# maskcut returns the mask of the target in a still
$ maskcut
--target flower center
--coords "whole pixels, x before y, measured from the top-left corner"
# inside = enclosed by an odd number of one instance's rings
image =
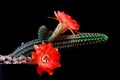
[[[41,60],[43,63],[47,63],[49,58],[50,57],[46,54],[42,56]]]

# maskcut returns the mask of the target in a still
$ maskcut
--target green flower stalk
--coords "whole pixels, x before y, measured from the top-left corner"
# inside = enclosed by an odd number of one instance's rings
[[[56,28],[52,34],[48,39],[49,43],[50,42],[56,38],[58,36],[59,36],[64,33],[67,29],[68,28],[63,26],[65,25],[63,25],[60,23],[59,23]]]

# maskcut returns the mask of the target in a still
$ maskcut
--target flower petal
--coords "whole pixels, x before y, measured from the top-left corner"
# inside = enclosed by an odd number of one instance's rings
[[[59,49],[57,49],[53,47],[53,43],[49,43],[47,46],[43,41],[40,46],[39,45],[39,49],[37,45],[37,50],[35,47],[36,51],[37,52],[32,52],[32,60],[33,58],[36,63],[37,61],[38,66],[37,70],[38,74],[40,74],[41,75],[44,71],[49,73],[49,75],[53,75],[53,69],[60,67],[60,54],[58,50]]]
[[[77,24],[77,22],[73,19],[72,18],[72,17],[67,14],[66,14],[62,11],[63,12],[57,11],[59,12],[54,12],[55,15],[58,21],[64,25],[63,28],[65,26],[66,27],[74,34],[73,32],[75,30],[79,30],[80,28],[79,24]],[[72,30],[73,30],[73,31],[72,31]]]
[[[39,75],[43,75],[42,74],[44,70],[42,70],[42,68],[38,66],[37,68],[37,72]]]
[[[34,45],[34,49],[36,50],[40,48],[39,47],[38,45]]]
[[[40,46],[39,45],[40,49],[43,49],[47,46],[43,41]]]
[[[32,52],[32,59],[36,60],[37,62],[38,56],[35,52],[34,52]]]

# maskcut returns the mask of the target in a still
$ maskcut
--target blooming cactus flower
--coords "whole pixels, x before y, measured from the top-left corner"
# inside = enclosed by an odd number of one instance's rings
[[[60,67],[60,54],[58,50],[59,49],[54,48],[52,43],[45,44],[43,41],[40,45],[41,46],[35,45],[34,44],[34,48],[36,52],[32,52],[32,58],[38,65],[37,70],[38,74],[42,75],[42,74],[44,71],[49,73],[49,75],[53,75],[53,69]]]
[[[59,21],[59,23],[51,36],[48,40],[49,40],[53,39],[62,34],[67,30],[69,29],[72,33],[74,35],[75,35],[73,31],[79,30],[80,28],[79,24],[77,24],[77,22],[73,19],[72,18],[72,17],[62,11],[63,12],[57,11],[59,12],[54,11],[54,13],[56,17],[55,19]]]
[[[60,11],[56,12],[54,10],[54,13],[56,17],[56,19],[66,27],[71,30],[79,30],[80,27],[75,20],[71,19],[73,18],[67,14],[66,14],[62,11],[61,13]]]

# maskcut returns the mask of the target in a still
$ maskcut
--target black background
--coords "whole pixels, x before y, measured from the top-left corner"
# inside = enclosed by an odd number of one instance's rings
[[[83,79],[81,78],[87,79],[85,78],[92,79],[99,79],[99,78],[103,79],[103,77],[108,78],[112,78],[111,73],[112,75],[111,65],[113,57],[109,52],[113,51],[114,46],[113,41],[113,22],[111,22],[112,18],[112,14],[111,13],[113,9],[113,3],[111,2],[103,1],[105,2],[99,1],[96,2],[92,1],[66,0],[62,0],[50,1],[45,0],[41,2],[34,2],[30,1],[26,2],[3,2],[0,8],[0,54],[6,55],[14,51],[17,47],[21,45],[21,42],[26,42],[31,40],[37,38],[37,32],[38,28],[42,25],[44,25],[50,30],[54,30],[54,29],[58,23],[57,21],[50,19],[46,18],[49,17],[54,17],[54,11],[59,11],[57,10],[63,11],[68,14],[70,15],[79,23],[80,27],[80,32],[92,32],[97,33],[97,32],[106,34],[109,38],[107,42],[101,45],[90,45],[90,46],[71,49],[60,50],[61,54],[61,61],[62,67],[59,69],[55,71],[55,75],[51,77],[50,75],[45,74],[40,78],[43,79],[51,80],[55,79],[58,80],[62,80],[70,78],[77,79]]]

